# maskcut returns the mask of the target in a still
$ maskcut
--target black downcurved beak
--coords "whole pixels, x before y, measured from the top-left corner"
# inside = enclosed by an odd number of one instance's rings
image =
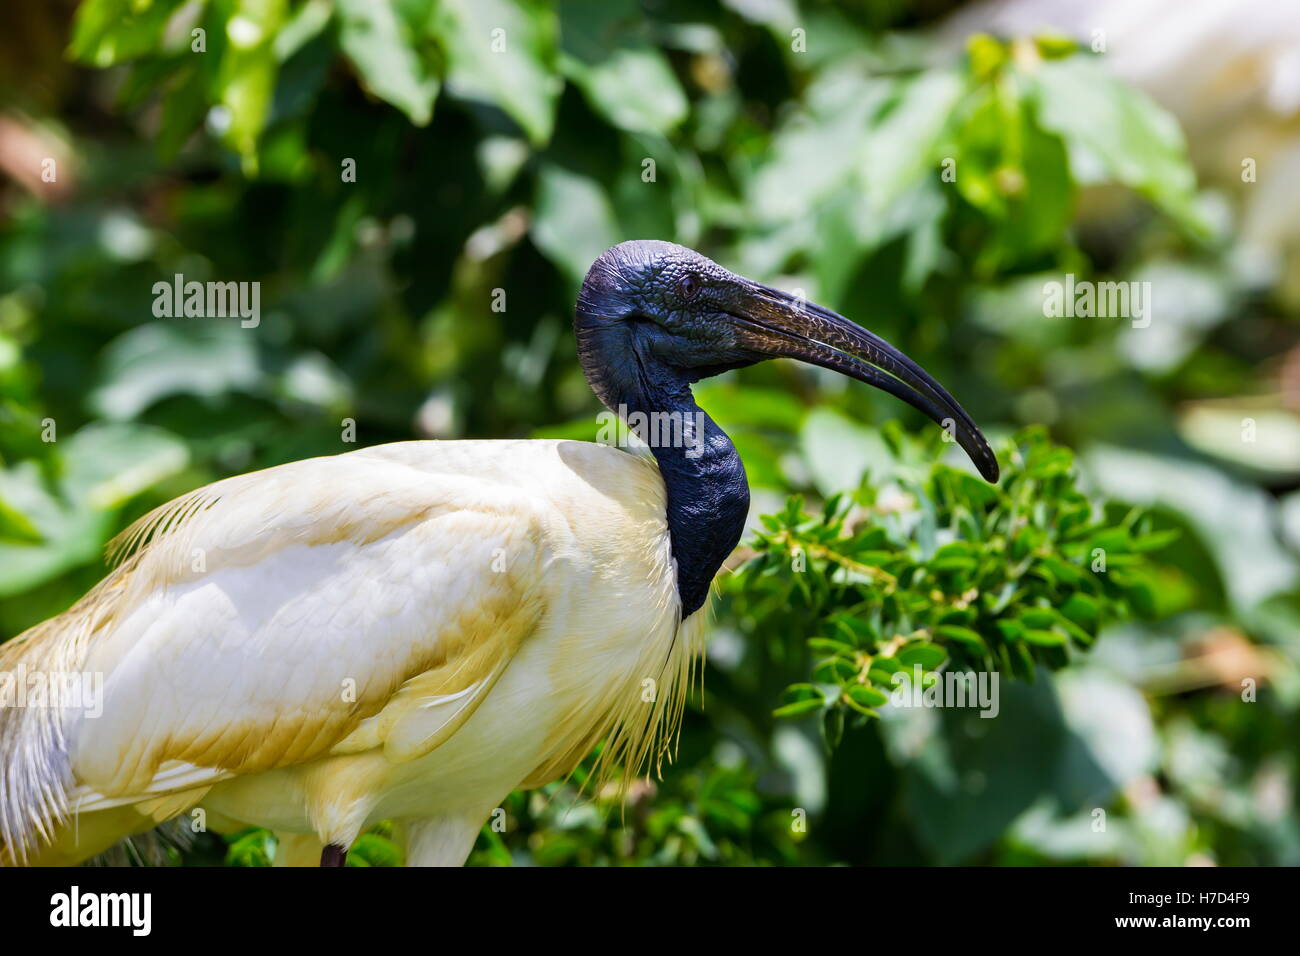
[[[983,477],[991,483],[999,479],[999,467],[989,444],[972,419],[951,395],[915,362],[878,336],[834,312],[781,291],[742,279],[742,290],[734,310],[726,310],[735,323],[736,344],[766,357],[788,357],[830,369],[889,392],[921,411],[955,437]]]

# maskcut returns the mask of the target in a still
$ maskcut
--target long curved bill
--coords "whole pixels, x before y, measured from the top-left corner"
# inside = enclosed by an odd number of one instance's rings
[[[920,366],[880,337],[832,311],[758,283],[742,280],[743,288],[734,310],[727,310],[734,322],[738,345],[767,357],[788,357],[833,370],[884,390],[917,408],[952,434],[987,482],[997,482],[1000,473],[997,461],[981,431],[957,401]]]

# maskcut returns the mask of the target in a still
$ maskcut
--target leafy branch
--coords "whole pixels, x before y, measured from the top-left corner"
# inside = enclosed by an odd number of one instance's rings
[[[899,683],[919,673],[927,685],[946,667],[1001,672],[1032,681],[1038,666],[1063,667],[1073,650],[1090,648],[1106,623],[1162,613],[1163,570],[1150,563],[1149,555],[1171,544],[1178,532],[1152,529],[1152,518],[1132,509],[1115,521],[1080,489],[1072,452],[1051,442],[1042,428],[1020,432],[1002,449],[1003,478],[996,487],[946,464],[936,464],[916,479],[904,470],[892,479],[829,499],[819,514],[808,514],[800,497],[791,497],[782,513],[766,516],[752,546],[756,554],[737,573],[733,590],[739,615],[760,627],[787,627],[802,619],[811,666],[809,680],[787,686],[775,716],[792,718],[819,712],[838,727],[845,716],[873,717]],[[907,438],[893,429],[886,438],[905,456]]]

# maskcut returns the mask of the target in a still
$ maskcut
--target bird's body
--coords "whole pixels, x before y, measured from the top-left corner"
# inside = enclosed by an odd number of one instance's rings
[[[82,818],[71,858],[95,852],[91,814],[126,806],[142,814],[139,825],[195,807],[223,819],[348,846],[364,826],[389,817],[441,835],[423,861],[460,863],[489,812],[516,786],[547,782],[569,771],[596,741],[614,729],[633,762],[664,741],[698,637],[700,613],[679,626],[680,606],[670,560],[662,483],[652,457],[590,443],[549,441],[405,442],[279,466],[204,488],[151,518],[153,536],[77,606],[0,649],[0,670],[91,672],[104,675],[102,715],[10,710],[0,720],[55,719],[66,760],[4,796],[9,824],[47,792],[56,798],[47,820]],[[107,843],[116,842],[123,810],[108,814]],[[42,743],[39,734],[0,737]]]
[[[124,533],[122,563],[76,606],[0,647],[0,674],[88,675],[103,682],[99,707],[0,708],[0,862],[63,863],[81,861],[127,836],[189,811],[198,822],[275,829],[285,861],[336,864],[366,825],[392,818],[406,831],[408,863],[463,862],[484,819],[512,789],[564,776],[603,738],[602,767],[633,773],[663,753],[680,717],[713,576],[740,538],[750,503],[744,468],[731,440],[695,403],[689,386],[703,377],[784,355],[838,370],[895,394],[945,424],[991,481],[998,467],[975,424],[943,388],[892,346],[836,314],[740,277],[683,247],[647,240],[613,246],[592,265],[579,296],[575,326],[580,362],[596,396],[650,443],[647,454],[569,441],[409,442],[303,461],[221,481],[166,505]],[[645,431],[637,416],[672,420],[667,442]]]

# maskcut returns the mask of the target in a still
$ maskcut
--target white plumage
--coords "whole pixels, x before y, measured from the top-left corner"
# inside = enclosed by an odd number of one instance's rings
[[[663,748],[681,706],[691,660],[698,649],[700,612],[679,628],[680,605],[670,558],[663,484],[653,458],[595,444],[551,441],[408,442],[294,463],[216,483],[153,513],[123,537],[137,551],[71,610],[0,647],[0,668],[104,674],[103,716],[89,719],[83,711],[0,710],[0,830],[9,861],[66,862],[84,858],[162,819],[200,807],[214,823],[268,826],[280,834],[287,859],[316,863],[324,843],[347,847],[365,826],[389,817],[406,825],[409,863],[460,864],[492,809],[516,786],[540,784],[570,771],[597,740],[614,730],[607,758],[635,767]]]

